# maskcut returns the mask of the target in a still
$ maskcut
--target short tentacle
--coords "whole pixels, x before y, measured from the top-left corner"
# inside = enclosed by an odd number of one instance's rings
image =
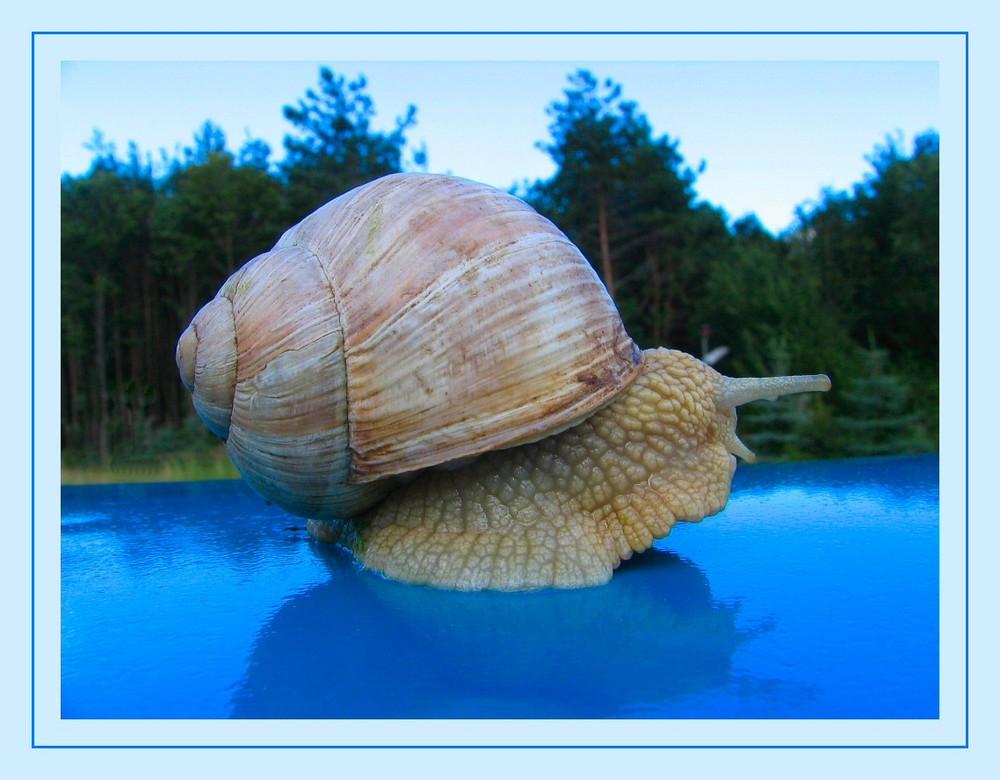
[[[825,374],[770,377],[758,377],[736,378],[721,376],[721,384],[716,396],[716,405],[720,410],[734,412],[736,407],[756,400],[774,400],[783,396],[807,392],[825,392],[831,388],[831,381]],[[739,439],[733,427],[725,437],[725,445],[730,452],[749,463],[755,462],[757,456]]]

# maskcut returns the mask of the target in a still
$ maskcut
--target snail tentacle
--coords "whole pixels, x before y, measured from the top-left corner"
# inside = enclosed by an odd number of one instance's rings
[[[721,383],[716,396],[716,405],[721,409],[735,410],[737,406],[760,400],[774,400],[783,396],[807,392],[824,392],[829,390],[831,386],[830,379],[825,374],[771,377],[757,377],[735,378],[721,375]],[[735,421],[725,438],[727,450],[750,464],[756,461],[756,456],[735,434]]]
[[[825,375],[817,374],[815,375],[806,375],[771,377],[754,377],[740,378],[724,377],[716,400],[720,406],[736,407],[757,400],[775,400],[782,396],[806,392],[825,392],[831,388],[830,378]]]

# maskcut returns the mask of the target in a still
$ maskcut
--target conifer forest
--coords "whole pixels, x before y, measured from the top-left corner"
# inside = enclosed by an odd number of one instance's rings
[[[832,458],[936,451],[938,438],[939,137],[933,129],[916,137],[908,149],[890,137],[872,140],[868,173],[848,191],[824,191],[799,207],[794,226],[773,236],[752,215],[735,220],[697,196],[698,171],[682,158],[678,140],[654,130],[638,104],[624,98],[624,86],[582,70],[569,75],[548,106],[549,137],[538,143],[556,165],[548,180],[527,181],[513,191],[561,228],[590,261],[616,302],[629,333],[641,347],[665,345],[709,358],[728,376],[828,373],[834,389],[741,408],[740,437],[764,459]],[[411,149],[406,136],[417,120],[419,107],[408,106],[389,133],[373,129],[374,105],[363,76],[353,80],[322,67],[316,84],[283,110],[289,127],[280,161],[264,141],[249,140],[236,150],[211,120],[193,131],[192,144],[172,158],[154,161],[134,144],[122,152],[94,134],[91,167],[84,175],[63,175],[61,186],[61,433],[64,465],[143,464],[176,452],[194,453],[221,446],[202,426],[179,379],[174,354],[177,338],[197,311],[241,264],[271,247],[284,230],[333,197],[377,177],[403,170],[425,170],[433,149]]]

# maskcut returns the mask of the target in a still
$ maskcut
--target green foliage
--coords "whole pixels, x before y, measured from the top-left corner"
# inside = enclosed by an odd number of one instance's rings
[[[136,352],[149,321],[144,310],[133,305],[128,293],[149,282],[143,259],[148,256],[153,238],[149,227],[155,196],[150,167],[142,161],[134,147],[124,161],[116,159],[113,148],[100,144],[99,138],[94,142],[99,152],[89,176],[76,179],[65,177],[62,182],[61,222],[62,288],[61,302],[63,394],[62,409],[64,441],[87,441],[103,462],[110,460],[113,437],[112,424],[123,415],[145,414],[145,395],[129,384],[128,378],[144,375]]]
[[[739,408],[739,428],[741,440],[763,460],[798,459],[816,457],[829,457],[832,438],[829,433],[830,421],[822,397],[817,394],[802,394],[755,402]],[[787,340],[782,336],[773,336],[760,353],[762,364],[750,374],[762,376],[779,376],[805,372],[796,368]]]
[[[918,135],[908,157],[892,139],[868,157],[873,171],[849,193],[824,192],[819,205],[799,211],[800,228],[785,239],[789,254],[815,269],[828,318],[820,333],[827,339],[833,326],[839,328],[836,341],[848,343],[837,355],[828,355],[838,390],[830,401],[838,424],[831,446],[845,454],[929,451],[937,448],[939,307],[939,142],[936,133]]]
[[[837,421],[842,433],[841,445],[845,455],[860,456],[921,452],[932,448],[920,414],[910,406],[911,388],[903,378],[888,371],[888,353],[884,350],[872,348],[864,353],[865,371],[849,379],[842,393],[841,405],[844,411]]]
[[[321,68],[319,90],[309,89],[296,106],[284,106],[284,117],[296,127],[296,132],[285,137],[286,158],[281,170],[288,186],[289,207],[293,222],[336,196],[370,180],[402,170],[402,156],[406,141],[405,132],[416,123],[416,108],[411,105],[404,116],[396,119],[395,129],[388,133],[373,130],[371,124],[376,114],[372,100],[365,91],[367,84],[363,75],[350,82],[326,68]],[[426,153],[419,151],[415,158],[418,165],[424,161]]]
[[[281,183],[270,174],[260,147],[242,158],[250,163],[238,165],[234,155],[226,149],[224,133],[209,122],[204,124],[193,149],[185,149],[185,160],[175,162],[161,185],[162,197],[158,199],[153,222],[157,238],[154,256],[162,273],[184,288],[185,295],[181,300],[184,315],[194,314],[194,305],[200,305],[245,261],[269,248],[281,232],[283,224],[279,213],[282,203]]]
[[[601,81],[584,69],[570,76],[564,101],[549,105],[551,141],[539,144],[559,167],[554,177],[529,186],[522,196],[562,228],[592,262],[617,303],[630,332],[641,344],[658,344],[670,339],[679,346],[695,335],[682,333],[679,328],[696,308],[703,291],[706,259],[730,240],[720,213],[706,205],[694,206],[694,173],[685,167],[676,142],[666,136],[654,137],[650,123],[634,102],[623,99],[621,86],[609,80]]]
[[[711,323],[714,337],[730,347],[732,356],[728,370],[741,375],[764,375],[775,370],[778,362],[796,373],[836,372],[844,363],[844,354],[850,352],[850,338],[839,321],[839,313],[830,306],[815,266],[807,255],[791,253],[786,243],[772,237],[750,221],[744,220],[736,225],[736,239],[729,254],[719,255],[709,268],[702,319]]]
[[[929,133],[916,137],[912,155],[907,157],[891,139],[868,159],[873,171],[849,193],[824,192],[821,202],[811,210],[800,209],[801,228],[790,239],[791,251],[802,253],[816,266],[826,295],[841,316],[851,338],[858,344],[866,344],[870,334],[899,360],[913,360],[930,365],[938,362],[939,188],[939,144],[936,134]]]

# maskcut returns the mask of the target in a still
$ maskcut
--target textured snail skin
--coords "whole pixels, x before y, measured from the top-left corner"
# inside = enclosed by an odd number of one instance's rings
[[[309,528],[316,538],[349,546],[365,566],[398,580],[461,590],[522,590],[548,587],[571,588],[605,584],[619,563],[667,535],[677,520],[696,522],[723,509],[727,502],[737,454],[751,460],[753,456],[736,436],[736,405],[757,398],[830,388],[826,376],[733,381],[688,354],[659,348],[645,353],[645,369],[613,402],[577,426],[537,442],[488,453],[455,470],[430,470],[390,494],[383,502],[355,521],[311,521]]]

